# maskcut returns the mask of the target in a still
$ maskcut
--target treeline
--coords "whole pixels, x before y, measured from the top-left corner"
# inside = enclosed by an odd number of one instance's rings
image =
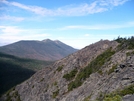
[[[132,36],[128,38],[123,38],[119,36],[115,41],[118,41],[116,42],[120,43],[119,48],[122,49],[126,49],[124,48],[129,49],[134,49],[134,36]]]

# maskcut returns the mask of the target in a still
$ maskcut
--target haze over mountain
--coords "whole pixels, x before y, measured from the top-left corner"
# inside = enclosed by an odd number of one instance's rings
[[[20,57],[27,58],[42,60],[53,61],[58,60],[68,55],[77,51],[77,49],[74,49],[74,48],[63,43],[57,40],[53,41],[49,39],[45,39],[47,40],[39,41],[33,41],[35,40],[31,41],[20,41],[15,43],[0,47],[0,52],[1,52],[12,55]]]
[[[35,73],[31,78],[24,82],[18,85],[2,96],[0,100],[5,101],[60,101],[133,101],[134,97],[134,37],[128,39],[124,38],[119,38],[116,40],[112,41],[106,40],[102,40],[96,43],[90,45],[62,59],[57,61],[52,65],[47,68],[42,69],[42,70]]]

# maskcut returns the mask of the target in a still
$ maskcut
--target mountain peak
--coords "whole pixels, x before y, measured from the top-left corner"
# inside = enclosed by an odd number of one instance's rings
[[[61,42],[58,40],[54,40],[54,42]]]
[[[52,40],[48,39],[44,39],[43,42],[52,42]]]
[[[58,44],[62,43],[62,42],[58,40],[54,40],[55,43]]]
[[[14,43],[6,46],[4,46],[0,48],[0,52],[6,53],[12,55],[13,55],[24,58],[38,59],[41,60],[53,61],[58,60],[68,55],[77,51],[77,49],[74,49],[74,48],[63,43],[57,40],[55,41],[48,39],[46,39],[42,41],[25,41],[25,40],[17,42]]]

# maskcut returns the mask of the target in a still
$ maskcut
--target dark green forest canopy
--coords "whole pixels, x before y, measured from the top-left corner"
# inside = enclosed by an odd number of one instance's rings
[[[26,80],[32,76],[35,72],[41,69],[46,67],[46,66],[51,64],[54,62],[44,61],[30,59],[20,58],[15,56],[2,53],[0,53],[0,95],[1,95],[13,87],[22,82]]]

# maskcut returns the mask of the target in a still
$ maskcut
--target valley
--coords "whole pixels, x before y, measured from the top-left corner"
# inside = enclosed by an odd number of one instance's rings
[[[0,53],[0,86],[1,84],[0,89],[0,95],[2,94],[13,87],[22,82],[26,80],[31,77],[34,73],[44,68],[49,65],[50,65],[55,62],[53,61],[47,61],[35,60],[31,59],[21,58],[15,56],[2,53]]]

